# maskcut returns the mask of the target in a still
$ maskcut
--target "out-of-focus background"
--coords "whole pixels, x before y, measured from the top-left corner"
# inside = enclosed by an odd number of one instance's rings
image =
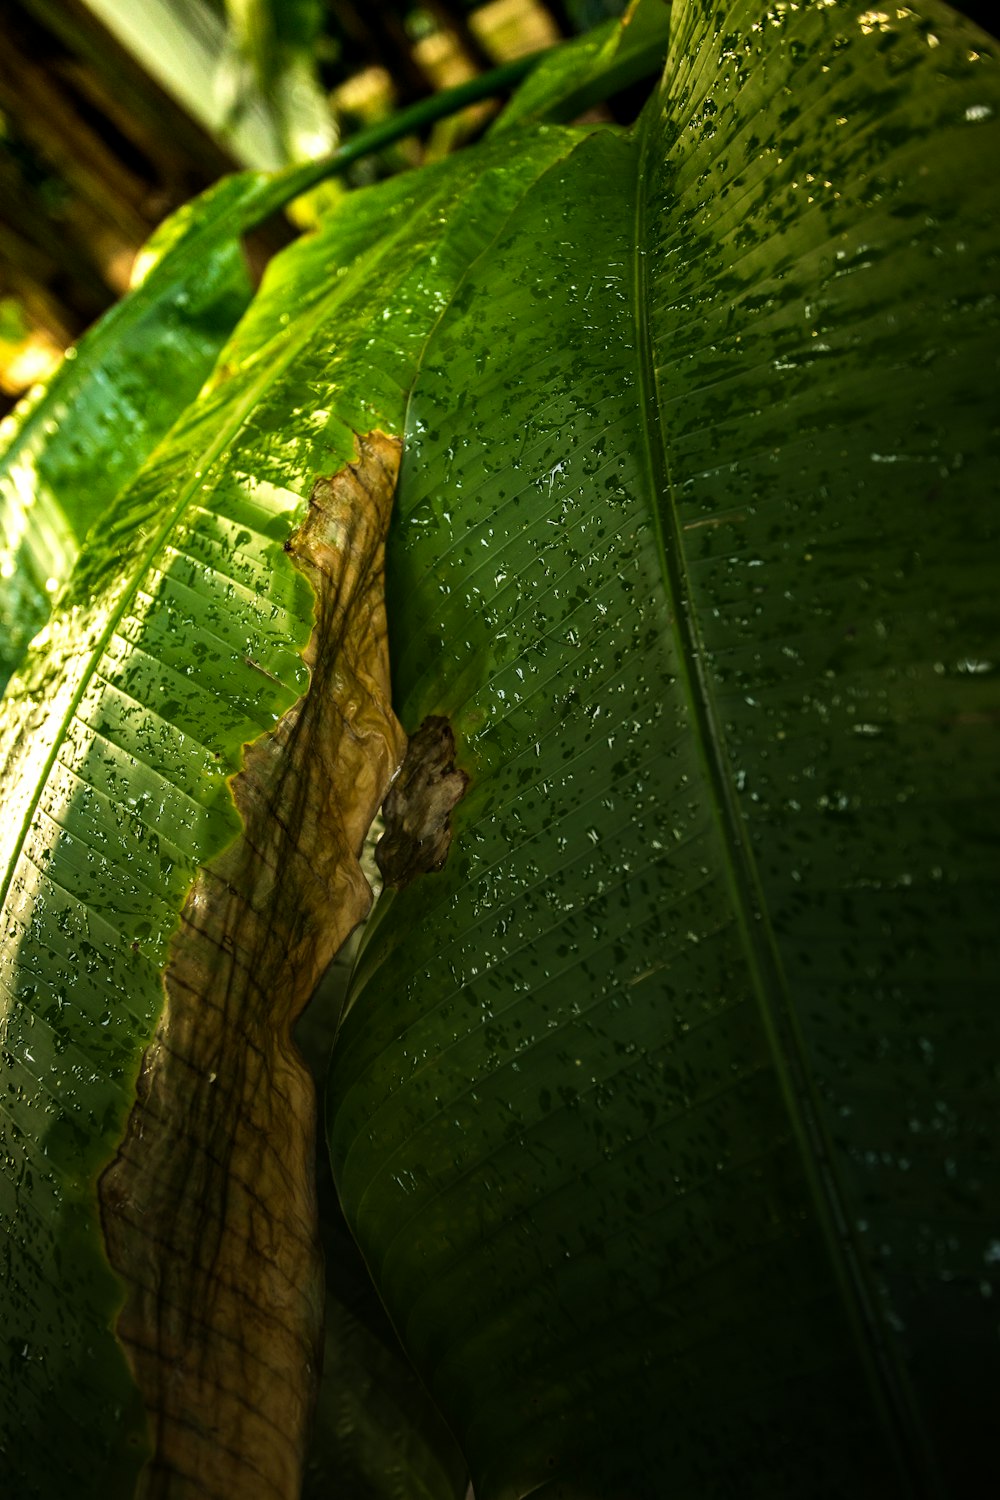
[[[274,168],[324,154],[353,134],[436,92],[589,28],[624,9],[624,0],[233,0],[0,0],[0,415],[55,366],[63,351],[127,288],[137,251],[163,217],[227,172],[241,167]],[[465,110],[357,165],[333,194],[445,153],[483,128],[492,106],[484,104]],[[278,222],[259,234],[249,253],[259,262],[295,232],[292,224]],[[996,0],[962,0],[958,7],[991,31],[997,27]]]

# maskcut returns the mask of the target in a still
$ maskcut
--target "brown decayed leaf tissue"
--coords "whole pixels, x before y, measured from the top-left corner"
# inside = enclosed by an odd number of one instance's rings
[[[146,1053],[125,1140],[101,1182],[102,1215],[110,1260],[128,1287],[118,1331],[149,1412],[154,1453],[139,1485],[142,1496],[297,1497],[322,1333],[322,1274],[315,1219],[313,1085],[291,1037],[294,1024],[329,961],[368,909],[371,896],[357,860],[364,837],[405,750],[405,737],[391,710],[384,598],[384,542],[399,467],[400,441],[375,432],[359,439],[357,461],[313,488],[307,517],[288,548],[316,591],[316,622],[305,657],[312,673],[309,690],[267,735],[249,746],[231,788],[244,825],[241,837],[198,875],[187,898],[164,975],[165,1003],[156,1036]]]
[[[386,829],[375,850],[375,857],[385,885],[401,889],[418,876],[439,870],[446,861],[452,835],[449,814],[465,794],[469,778],[463,770],[455,768],[455,739],[449,722],[442,716],[428,716],[410,739],[403,762],[382,807]]]

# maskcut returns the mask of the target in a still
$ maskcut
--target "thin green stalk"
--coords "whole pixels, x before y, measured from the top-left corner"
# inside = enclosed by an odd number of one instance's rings
[[[276,175],[273,184],[274,191],[261,200],[247,227],[252,228],[298,196],[331,177],[340,175],[356,162],[435,122],[458,112],[470,104],[508,91],[533,70],[548,49],[544,49],[514,60],[455,87],[441,91],[358,134],[329,155],[300,165]]]

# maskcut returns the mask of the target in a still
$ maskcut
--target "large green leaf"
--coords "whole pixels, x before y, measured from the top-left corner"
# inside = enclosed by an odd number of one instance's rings
[[[331,1068],[328,1119],[335,1174],[346,1211],[401,1337],[464,1446],[479,1498],[970,1493],[993,1464],[990,1406],[996,1387],[996,968],[996,429],[992,385],[998,334],[997,48],[933,0],[880,10],[852,0],[807,5],[677,0],[664,84],[633,139],[594,134],[537,181],[441,314],[411,393],[389,589],[396,689],[405,726],[448,714],[470,782],[446,869],[393,894],[373,923]]]
[[[193,874],[232,839],[239,825],[225,778],[238,767],[242,742],[259,739],[304,690],[308,676],[301,654],[311,626],[311,593],[282,547],[317,475],[333,473],[354,457],[355,432],[402,430],[407,394],[426,335],[463,276],[535,177],[571,148],[580,134],[546,130],[519,145],[517,172],[509,171],[510,143],[354,197],[329,226],[274,261],[258,297],[221,358],[212,380],[92,533],[50,624],[7,690],[0,738],[5,796],[0,865],[4,907],[0,971],[0,1042],[3,1064],[1,1211],[4,1224],[3,1321],[12,1374],[0,1393],[0,1452],[22,1495],[129,1493],[146,1439],[140,1405],[111,1329],[123,1294],[105,1259],[97,1217],[97,1176],[115,1155],[133,1099],[140,1060],[160,1016],[167,949]],[[164,1247],[163,1277],[198,1246]],[[191,1078],[192,1102],[211,1090],[214,1074]]]
[[[24,400],[0,428],[0,690],[20,661],[29,641],[47,619],[55,596],[70,574],[84,536],[145,461],[160,439],[197,393],[252,295],[241,247],[241,237],[307,189],[424,122],[459,107],[469,87],[438,94],[420,108],[355,137],[334,156],[277,174],[246,173],[226,178],[170,217],[154,234],[139,256],[132,290],[72,348],[51,380]],[[515,80],[500,69],[492,78],[494,88]]]
[[[403,1352],[340,1211],[328,1165],[320,1165],[320,1219],[326,1263],[326,1314],[323,1375],[319,1387],[313,1437],[302,1490],[303,1500],[425,1500],[466,1500],[468,1473],[460,1451]]]
[[[139,256],[132,289],[72,348],[50,381],[22,401],[0,429],[0,690],[21,660],[29,641],[47,619],[55,596],[69,576],[84,536],[143,463],[204,382],[252,295],[240,238],[303,191],[407,130],[406,116],[399,116],[381,130],[359,133],[343,151],[317,164],[276,174],[246,173],[228,177],[176,212],[156,231]],[[432,102],[439,114],[455,106],[445,93]]]

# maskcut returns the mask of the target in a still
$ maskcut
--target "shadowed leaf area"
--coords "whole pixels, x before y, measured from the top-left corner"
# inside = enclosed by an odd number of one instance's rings
[[[439,318],[411,392],[388,585],[394,681],[403,724],[447,714],[469,782],[445,870],[396,894],[366,943],[330,1073],[327,1124],[343,1205],[402,1338],[465,1448],[479,1498],[896,1494],[966,1493],[987,1459],[989,1394],[999,1375],[989,1307],[996,1272],[993,1097],[996,795],[988,765],[996,727],[995,630],[979,602],[995,569],[996,448],[985,406],[996,342],[997,202],[985,163],[996,142],[996,49],[937,6],[875,16],[862,6],[676,5],[665,81],[633,135],[592,134],[526,193]]]

